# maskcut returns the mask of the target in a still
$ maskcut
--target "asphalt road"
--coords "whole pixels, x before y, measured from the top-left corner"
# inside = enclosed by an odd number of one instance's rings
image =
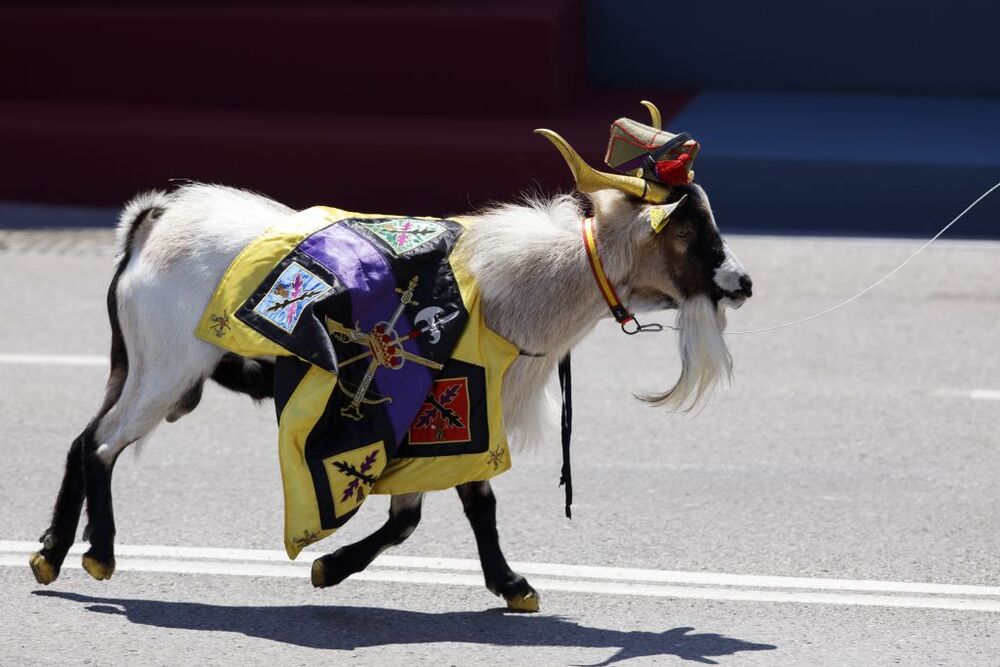
[[[542,612],[535,615],[506,614],[469,567],[476,548],[454,493],[431,494],[417,532],[378,567],[333,589],[313,590],[307,566],[280,561],[282,506],[272,410],[210,388],[197,412],[158,431],[140,457],[123,456],[114,479],[120,569],[109,582],[94,582],[76,567],[47,588],[33,582],[25,553],[47,524],[67,447],[99,403],[106,371],[89,360],[106,352],[109,334],[102,300],[111,271],[110,232],[0,232],[0,453],[0,664],[312,664],[321,660],[359,664],[565,664],[882,665],[996,665],[1000,657],[1000,354],[999,244],[950,241],[932,249],[879,290],[821,320],[774,332],[730,337],[737,377],[697,417],[670,414],[641,405],[630,392],[666,387],[679,370],[673,334],[625,337],[607,322],[575,351],[574,519],[563,518],[557,433],[536,452],[515,454],[513,470],[496,481],[502,539],[509,559],[519,561],[542,595]],[[757,328],[804,316],[840,301],[878,278],[918,245],[910,241],[736,237],[730,241],[752,272],[756,296],[730,319],[730,329]],[[383,521],[386,499],[374,498],[341,532],[310,550],[331,550],[370,532]]]

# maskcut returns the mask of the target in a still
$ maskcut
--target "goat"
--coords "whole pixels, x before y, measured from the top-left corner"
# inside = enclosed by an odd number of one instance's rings
[[[177,420],[197,407],[206,378],[257,400],[273,397],[274,359],[242,358],[194,337],[193,330],[224,271],[243,248],[266,229],[286,224],[295,211],[273,200],[239,189],[195,183],[170,191],[153,191],[135,197],[122,211],[117,235],[118,263],[106,297],[112,334],[110,374],[101,408],[70,447],[52,519],[29,563],[38,583],[54,582],[74,538],[85,497],[87,502],[89,550],[83,556],[83,568],[97,580],[110,578],[115,568],[111,476],[117,458],[130,444],[143,442],[158,424]],[[608,312],[579,233],[586,200],[565,195],[490,208],[474,215],[455,248],[478,281],[486,325],[532,356],[520,356],[503,378],[504,426],[515,448],[538,437],[555,401],[545,389],[558,361]],[[721,238],[704,189],[693,183],[669,189],[669,201],[651,204],[620,184],[581,175],[571,161],[580,190],[589,194],[597,242],[607,278],[624,301],[637,310],[677,309],[682,370],[675,386],[661,394],[641,398],[677,410],[700,403],[731,370],[731,359],[723,338],[725,306],[738,306],[752,294],[749,276]],[[487,480],[456,486],[475,535],[487,587],[515,610],[537,611],[538,595],[525,578],[512,571],[501,552],[496,526],[496,499]],[[387,523],[369,537],[317,559],[313,568],[313,585],[330,586],[365,568],[382,550],[405,540],[420,522],[421,493],[392,496]],[[661,234],[650,219],[669,215],[669,223]]]

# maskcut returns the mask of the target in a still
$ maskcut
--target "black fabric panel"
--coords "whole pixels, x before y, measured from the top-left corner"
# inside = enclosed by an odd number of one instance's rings
[[[295,250],[279,262],[236,313],[237,318],[266,338],[275,342],[313,364],[332,372],[336,372],[337,366],[336,355],[321,317],[313,317],[310,312],[321,302],[330,310],[350,312],[350,298],[340,280],[324,266],[310,256]],[[333,287],[332,291],[319,301],[306,304],[293,332],[287,333],[253,310],[268,294],[274,284],[289,265],[297,263]]]
[[[276,416],[279,423],[283,410],[295,389],[304,377],[312,365],[295,357],[276,357],[274,376],[274,397]]]

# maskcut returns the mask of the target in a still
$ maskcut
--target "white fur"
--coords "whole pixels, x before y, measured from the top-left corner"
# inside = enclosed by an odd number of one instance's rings
[[[185,393],[210,375],[224,352],[192,335],[202,312],[227,267],[245,246],[269,227],[285,224],[295,211],[264,197],[228,187],[190,184],[173,193],[144,193],[126,206],[119,229],[119,252],[132,255],[119,281],[117,295],[120,322],[130,363],[121,397],[101,421],[96,435],[104,460],[110,465],[123,448],[149,434],[173,410]],[[505,424],[513,446],[520,448],[553,432],[558,401],[551,388],[556,363],[608,312],[593,279],[580,234],[581,204],[575,197],[562,196],[549,200],[497,207],[476,215],[455,250],[478,280],[486,324],[524,350],[544,357],[519,357],[505,376],[503,386]],[[672,390],[649,400],[677,409],[701,403],[721,377],[728,377],[732,362],[721,335],[725,317],[704,297],[680,304],[682,375]],[[639,216],[639,207],[620,194],[606,191],[594,195],[598,245],[609,276],[626,300],[631,290],[630,276],[649,274],[648,268],[662,259],[641,243],[648,235],[648,223]],[[130,248],[124,248],[135,215],[152,207],[162,210],[158,217],[141,222]],[[678,298],[664,282],[664,297]]]
[[[731,251],[727,243],[724,243],[724,247],[726,258],[724,262],[714,270],[714,281],[717,286],[725,292],[730,293],[735,292],[741,289],[740,278],[747,275],[747,271],[739,259]]]
[[[119,226],[118,240],[123,245],[134,216],[152,205],[164,209],[158,219],[143,221],[132,247],[133,254],[118,283],[117,297],[120,323],[130,363],[121,397],[104,417],[95,435],[98,443],[108,445],[107,457],[113,460],[123,448],[147,434],[163,420],[186,391],[209,376],[225,352],[192,335],[202,313],[226,268],[245,246],[267,228],[288,218],[293,211],[261,196],[221,186],[191,185],[173,194],[146,193],[127,205]]]
[[[679,330],[679,345],[682,363],[682,373],[673,388],[661,394],[641,396],[644,400],[676,410],[689,411],[704,404],[721,381],[730,381],[732,372],[732,359],[723,336],[726,324],[724,307],[715,305],[708,297],[700,296],[682,302],[679,307],[676,326]]]

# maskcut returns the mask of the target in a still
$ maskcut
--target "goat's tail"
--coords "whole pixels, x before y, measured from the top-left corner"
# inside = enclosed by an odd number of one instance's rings
[[[170,194],[161,190],[152,190],[138,194],[132,198],[124,207],[119,216],[116,237],[116,255],[119,259],[116,276],[121,273],[126,265],[134,243],[137,233],[147,219],[155,219],[162,214],[170,200]]]

